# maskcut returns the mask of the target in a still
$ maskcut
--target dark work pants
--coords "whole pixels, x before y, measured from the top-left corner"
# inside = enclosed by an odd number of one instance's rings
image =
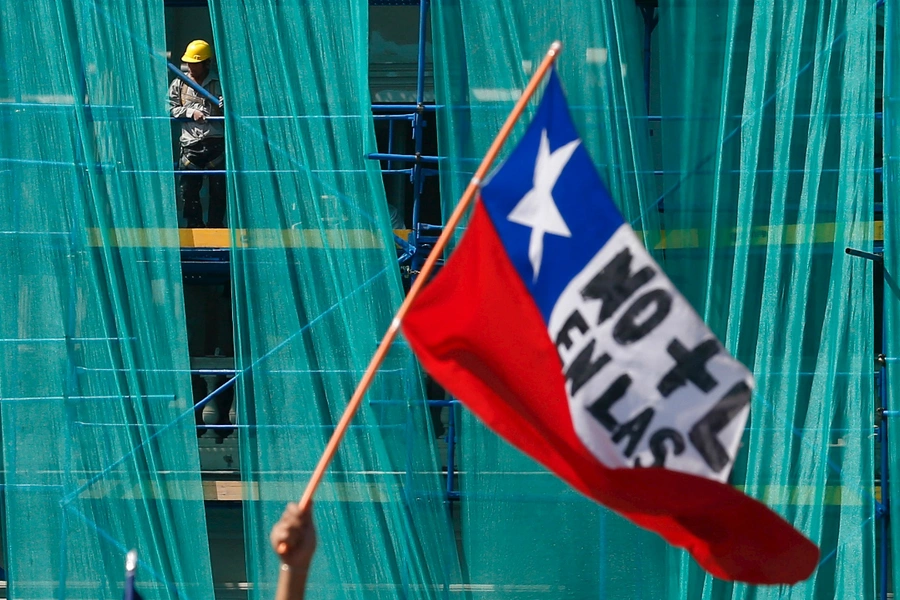
[[[224,141],[220,138],[211,138],[182,148],[181,168],[184,172],[180,178],[180,187],[184,204],[183,215],[189,227],[202,227],[203,223],[200,196],[204,176],[202,171],[211,170],[225,170],[224,149]],[[226,176],[222,174],[206,176],[209,182],[208,189],[209,193],[208,226],[216,228],[224,227],[226,207]]]

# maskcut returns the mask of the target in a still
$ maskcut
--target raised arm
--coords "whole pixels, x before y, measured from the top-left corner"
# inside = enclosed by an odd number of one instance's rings
[[[317,545],[316,532],[313,521],[311,508],[304,513],[300,513],[299,504],[288,504],[281,518],[271,531],[270,540],[274,550],[285,549],[284,553],[279,555],[282,562],[276,594],[276,600],[303,600],[311,561]]]

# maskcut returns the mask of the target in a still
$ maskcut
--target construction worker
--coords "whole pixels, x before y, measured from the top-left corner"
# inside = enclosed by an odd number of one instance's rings
[[[220,101],[216,105],[178,77],[171,82],[168,97],[170,115],[174,118],[192,119],[182,123],[180,142],[181,147],[180,168],[185,171],[225,170],[225,158],[224,126],[221,120],[211,121],[207,118],[223,116],[221,86],[217,73],[211,68],[212,49],[206,41],[196,40],[189,43],[181,60],[187,64],[190,78]],[[208,224],[204,224],[200,196],[203,180],[202,173],[185,173],[180,178],[180,187],[184,204],[183,215],[189,228],[224,227],[226,177],[221,174],[208,175],[209,191]]]

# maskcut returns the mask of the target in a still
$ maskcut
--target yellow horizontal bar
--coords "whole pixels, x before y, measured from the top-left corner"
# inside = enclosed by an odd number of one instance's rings
[[[380,503],[400,500],[403,494],[398,480],[394,485],[379,483],[324,482],[315,497],[318,502],[328,501],[337,502],[369,502]],[[230,501],[259,500],[259,487],[257,482],[225,481],[203,481],[204,501]],[[297,485],[289,483],[270,483],[267,487],[270,494],[274,493],[278,498],[269,498],[275,500],[294,501],[297,494]]]
[[[236,248],[324,248],[379,249],[384,247],[384,241],[379,232],[365,229],[240,229],[234,231]],[[227,229],[120,228],[108,230],[93,228],[88,231],[88,245],[93,246],[130,247],[169,247],[219,249],[231,247],[231,231]],[[410,230],[395,230],[395,234],[404,239],[408,238]]]
[[[799,485],[772,484],[752,486],[735,486],[740,490],[770,506],[865,506],[882,499],[881,486]],[[179,500],[200,500],[195,494],[199,490],[181,478],[166,479],[157,482],[145,481],[137,483],[127,478],[118,479],[114,477],[96,482],[79,496],[83,499],[102,499],[115,498],[128,499],[145,498]],[[337,502],[386,502],[398,500],[402,495],[402,472],[384,472],[377,475],[376,480],[364,481],[326,482],[317,494],[317,500]],[[208,501],[238,501],[259,499],[258,483],[227,480],[202,481],[202,499]],[[270,482],[266,487],[268,500],[295,501],[298,492],[296,482]],[[584,497],[572,492],[560,497],[560,501],[572,500],[588,502]],[[521,473],[531,480],[553,476],[545,472]],[[560,484],[560,489],[571,491]],[[369,473],[369,478],[377,474]],[[510,473],[501,475],[517,475]]]
[[[878,221],[855,224],[856,235],[845,234],[837,236],[837,223],[821,223],[813,225],[796,225],[720,228],[712,235],[711,230],[697,229],[684,229],[646,233],[636,230],[638,237],[649,240],[655,250],[703,248],[729,248],[751,246],[765,246],[771,242],[792,245],[807,243],[835,243],[836,237],[843,243],[865,246],[867,240],[884,241],[883,222]],[[377,231],[362,229],[274,229],[235,229],[235,245],[240,248],[324,248],[381,249],[384,241]],[[90,246],[137,247],[170,247],[218,249],[231,247],[229,229],[162,229],[119,228],[105,231],[105,240],[100,229],[90,229],[88,238]],[[411,230],[403,229],[393,231],[400,238],[408,240]]]
[[[880,502],[881,488],[877,486],[867,490],[871,495],[866,494],[863,490],[847,486],[826,486],[822,488],[809,485],[767,485],[749,490],[752,496],[771,506],[812,506],[816,505],[833,506],[860,506],[871,503],[872,499]],[[328,487],[326,493],[316,499],[346,502],[381,502],[396,499],[398,492],[391,485],[383,483],[343,483],[335,482]],[[258,488],[256,483],[245,483],[238,481],[203,481],[204,499],[208,501],[228,501],[258,499]],[[293,501],[296,491],[296,486],[291,484],[280,484],[275,489],[274,494],[284,497],[272,498],[276,500]],[[272,493],[274,484],[270,484],[268,490]],[[739,490],[744,491],[744,486],[735,486]]]
[[[834,506],[860,506],[871,503],[873,499],[880,502],[881,496],[881,489],[879,485],[867,489],[833,485],[822,487],[810,485],[764,485],[762,486],[735,486],[739,490],[744,491],[753,497],[770,506],[813,506],[817,505]]]
[[[837,239],[843,243],[857,243],[862,246],[868,241],[884,241],[883,221],[857,223],[851,226],[845,224],[845,230],[841,237],[837,235],[838,223],[795,224],[772,226],[740,227],[719,228],[714,230],[702,229],[687,229],[655,232],[651,232],[647,235],[640,231],[635,232],[646,244],[648,239],[652,242],[654,250],[704,248],[729,248],[751,246],[764,246],[770,243],[779,243],[785,245],[795,245],[809,243],[834,243]]]

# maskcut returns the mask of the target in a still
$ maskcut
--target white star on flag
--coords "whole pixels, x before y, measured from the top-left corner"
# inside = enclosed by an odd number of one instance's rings
[[[533,268],[533,280],[537,280],[542,259],[544,233],[566,237],[571,237],[571,233],[554,202],[552,195],[552,191],[562,171],[580,142],[578,138],[550,153],[546,128],[542,133],[533,176],[533,187],[517,204],[508,216],[508,221],[523,225],[532,229],[529,242],[528,255]]]

